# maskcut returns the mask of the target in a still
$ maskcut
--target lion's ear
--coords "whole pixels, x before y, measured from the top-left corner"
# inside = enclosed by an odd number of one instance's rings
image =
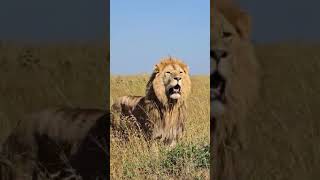
[[[235,25],[236,29],[239,34],[241,38],[249,40],[248,39],[250,38],[251,28],[251,18],[247,13],[240,11],[239,12],[236,21],[234,25]]]
[[[155,65],[153,71],[154,73],[158,73],[160,70],[158,65]]]
[[[235,27],[238,34],[239,34],[240,38],[247,39],[247,41],[250,37],[251,33],[251,17],[245,12],[241,10],[240,9],[234,2],[235,1],[227,0],[216,0],[215,6],[216,4],[217,8],[230,23]]]
[[[189,66],[186,65],[184,68],[185,73],[188,74],[189,74]]]

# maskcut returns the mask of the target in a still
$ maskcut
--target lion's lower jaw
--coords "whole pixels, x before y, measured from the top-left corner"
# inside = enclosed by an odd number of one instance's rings
[[[172,99],[176,100],[180,98],[182,96],[180,94],[176,93],[175,94],[171,94],[170,97]]]

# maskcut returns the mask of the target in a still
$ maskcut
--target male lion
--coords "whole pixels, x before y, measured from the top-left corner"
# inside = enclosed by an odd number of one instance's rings
[[[142,130],[147,139],[160,139],[160,141],[170,146],[174,146],[179,138],[180,138],[184,130],[184,126],[187,116],[186,104],[187,96],[189,95],[191,87],[191,83],[188,66],[178,59],[171,57],[161,59],[161,62],[156,65],[146,87],[146,96],[124,96],[119,98],[112,106],[112,110],[120,113],[125,116],[133,116],[138,125]]]
[[[222,179],[231,180],[241,178],[237,169],[237,153],[244,145],[244,127],[246,116],[257,98],[259,87],[259,66],[254,54],[254,50],[249,38],[250,34],[250,18],[246,13],[242,11],[229,0],[218,0],[215,2],[211,0],[211,50],[210,54],[211,58],[211,121],[213,126],[211,136],[211,143],[213,146],[212,167],[211,171],[216,179]]]
[[[82,179],[89,180],[98,178],[103,179],[107,179],[107,139],[108,121],[107,112],[97,109],[63,108],[52,108],[27,115],[16,127],[3,145],[2,153],[7,154],[8,159],[14,163],[10,165],[13,171],[19,168],[23,168],[23,172],[12,172],[12,179],[26,179],[26,177],[21,177],[32,173],[32,179],[73,179],[78,180]]]

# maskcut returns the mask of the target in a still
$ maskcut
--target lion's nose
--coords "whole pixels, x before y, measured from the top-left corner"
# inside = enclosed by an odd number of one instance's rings
[[[217,64],[219,64],[221,59],[224,58],[226,58],[228,56],[228,52],[224,50],[220,49],[213,49],[215,50],[211,50],[210,53],[210,57],[211,57],[215,60]]]
[[[175,80],[180,81],[181,79],[181,77],[174,77]]]

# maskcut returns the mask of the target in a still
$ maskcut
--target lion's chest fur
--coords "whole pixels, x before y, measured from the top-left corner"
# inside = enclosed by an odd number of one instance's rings
[[[186,108],[184,104],[176,105],[170,108],[162,106],[154,101],[143,99],[137,106],[134,110],[133,113],[139,123],[141,127],[148,136],[149,138],[154,139],[160,139],[162,142],[170,144],[174,141],[178,140],[181,136],[183,132],[184,128]]]

